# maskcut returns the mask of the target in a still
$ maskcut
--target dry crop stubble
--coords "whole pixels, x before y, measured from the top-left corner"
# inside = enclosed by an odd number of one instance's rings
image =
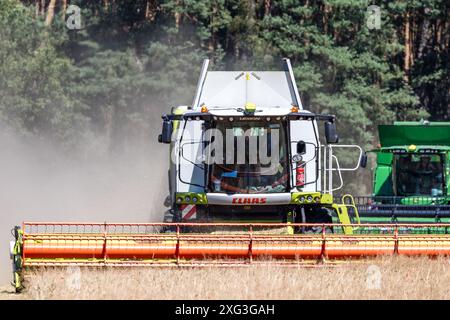
[[[78,270],[50,268],[26,272],[26,290],[19,296],[26,299],[228,299],[236,300],[247,299],[450,299],[450,264],[447,258],[430,259],[426,258],[387,257],[328,268],[288,268],[269,266],[262,266],[243,268],[164,269],[148,268],[107,268],[103,269],[83,268]]]

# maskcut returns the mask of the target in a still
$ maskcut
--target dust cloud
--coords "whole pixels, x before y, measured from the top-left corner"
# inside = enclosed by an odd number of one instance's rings
[[[63,221],[122,222],[161,222],[166,209],[163,205],[164,199],[168,193],[167,181],[168,159],[168,146],[158,144],[156,131],[160,129],[158,121],[148,134],[148,140],[129,151],[116,156],[93,157],[83,156],[83,160],[73,160],[81,158],[76,154],[63,153],[44,141],[20,138],[10,130],[0,129],[0,262],[0,285],[12,280],[11,265],[9,258],[9,241],[14,239],[9,230],[25,221]]]

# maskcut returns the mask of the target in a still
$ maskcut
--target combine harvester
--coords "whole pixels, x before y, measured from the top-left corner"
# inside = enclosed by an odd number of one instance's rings
[[[450,223],[450,122],[420,122],[396,122],[392,125],[382,125],[378,127],[380,143],[379,148],[369,151],[376,154],[376,166],[373,173],[373,196],[354,197],[362,221],[379,223],[383,222],[412,223]],[[368,160],[363,156],[363,164]]]
[[[321,265],[345,259],[397,254],[418,255],[450,254],[450,236],[442,234],[450,225],[413,225],[385,224],[381,226],[360,224],[358,212],[350,195],[345,195],[338,203],[333,200],[333,192],[343,187],[341,171],[355,171],[364,157],[361,147],[349,145],[339,145],[334,116],[311,113],[303,109],[289,60],[284,59],[282,71],[217,72],[208,70],[208,61],[204,61],[193,104],[174,108],[170,115],[164,115],[160,142],[170,145],[169,185],[170,193],[166,202],[170,207],[163,223],[80,223],[26,222],[13,230],[15,240],[10,244],[14,268],[14,284],[18,292],[22,289],[23,269],[47,266],[153,266],[157,267],[244,266],[269,263],[286,266]],[[342,168],[334,152],[337,148],[358,149],[359,157],[352,168]],[[324,137],[319,134],[319,120],[324,122]]]

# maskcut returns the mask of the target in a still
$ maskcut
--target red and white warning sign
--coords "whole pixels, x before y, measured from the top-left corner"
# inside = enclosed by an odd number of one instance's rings
[[[186,220],[195,219],[196,217],[196,206],[191,204],[187,205],[181,205],[182,220]]]

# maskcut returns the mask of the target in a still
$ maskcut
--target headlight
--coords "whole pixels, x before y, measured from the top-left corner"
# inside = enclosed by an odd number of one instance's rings
[[[177,203],[181,203],[183,199],[180,197],[177,198]]]
[[[198,198],[197,197],[193,197],[192,200],[192,202],[196,203],[198,200]]]
[[[301,197],[300,198],[300,202],[304,202],[305,201],[305,197],[303,196]]]
[[[312,197],[310,194],[307,198],[307,201],[310,202],[314,199]]]
[[[302,156],[298,154],[296,154],[292,156],[292,161],[294,162],[298,162],[302,161]]]
[[[190,202],[191,199],[190,196],[186,196],[185,199],[186,202]]]

